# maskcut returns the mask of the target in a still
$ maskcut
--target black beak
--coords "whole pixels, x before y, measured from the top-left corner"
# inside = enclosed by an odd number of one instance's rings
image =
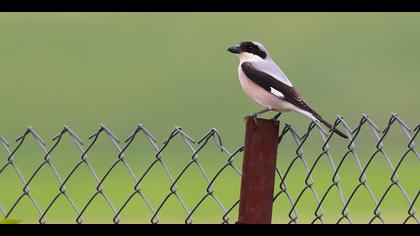
[[[242,51],[239,46],[235,45],[235,46],[230,47],[229,46],[228,51],[234,54],[238,54],[242,52]]]

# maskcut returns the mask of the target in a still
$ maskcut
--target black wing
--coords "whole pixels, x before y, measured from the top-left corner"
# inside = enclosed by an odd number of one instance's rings
[[[290,103],[303,110],[316,114],[316,112],[307,105],[302,97],[294,87],[291,87],[277,79],[266,73],[258,70],[253,66],[251,62],[244,62],[241,66],[243,71],[247,77],[260,86],[269,92],[276,96],[280,97]],[[278,91],[284,96],[278,96],[280,94],[272,91]]]
[[[274,95],[279,97],[279,99],[283,99],[286,101],[303,110],[309,112],[322,123],[342,137],[348,139],[347,135],[335,128],[329,122],[325,120],[305,102],[303,98],[295,88],[283,83],[279,80],[264,72],[258,70],[253,66],[251,62],[244,62],[241,66],[243,71],[247,77],[260,86],[266,90]]]

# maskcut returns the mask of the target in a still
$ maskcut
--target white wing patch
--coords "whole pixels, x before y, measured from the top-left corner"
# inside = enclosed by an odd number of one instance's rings
[[[272,87],[270,87],[271,91],[271,93],[278,97],[283,98],[284,100],[285,97],[283,93]]]

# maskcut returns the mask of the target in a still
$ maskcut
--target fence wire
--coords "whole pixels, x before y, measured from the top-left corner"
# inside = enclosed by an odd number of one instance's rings
[[[243,145],[230,152],[225,146],[217,129],[212,129],[196,142],[180,127],[175,127],[162,145],[144,125],[138,124],[125,141],[121,142],[106,125],[101,125],[85,144],[71,128],[66,126],[53,139],[50,147],[32,127],[28,127],[18,139],[14,147],[0,134],[0,145],[5,153],[0,158],[0,180],[5,177],[5,171],[11,171],[20,185],[0,186],[0,192],[11,192],[19,188],[19,194],[12,204],[4,204],[0,195],[0,215],[4,218],[19,217],[17,210],[27,199],[38,215],[38,222],[42,224],[49,223],[48,216],[52,210],[65,201],[74,214],[66,218],[75,220],[64,223],[85,223],[86,212],[101,198],[114,217],[108,222],[122,223],[126,220],[122,216],[133,203],[137,196],[147,206],[148,212],[138,212],[144,215],[151,215],[150,222],[154,224],[163,223],[160,218],[169,202],[174,198],[182,211],[175,214],[187,224],[195,223],[194,219],[199,213],[205,202],[212,201],[220,213],[218,218],[212,219],[210,223],[221,223],[226,224],[235,223],[239,204],[239,191],[232,191],[236,193],[234,201],[224,202],[225,189],[216,193],[216,182],[224,182],[223,174],[228,171],[234,171],[236,180],[240,181]],[[326,212],[325,208],[330,196],[338,197],[339,206],[334,209],[339,215],[335,221],[327,223],[353,223],[352,208],[359,201],[370,201],[373,207],[364,209],[363,213],[368,223],[387,223],[382,210],[385,200],[392,197],[391,191],[396,191],[402,195],[395,208],[407,212],[400,223],[420,223],[415,209],[420,193],[420,183],[418,176],[408,180],[411,184],[409,193],[403,184],[399,175],[410,158],[414,158],[414,166],[410,166],[418,173],[420,169],[419,161],[420,157],[415,147],[415,140],[420,130],[420,123],[411,130],[397,114],[392,114],[385,128],[381,130],[368,115],[363,115],[359,123],[353,129],[341,116],[336,119],[334,126],[344,130],[350,139],[346,141],[346,146],[337,156],[332,150],[332,142],[340,137],[324,130],[315,123],[311,123],[303,134],[299,134],[291,125],[286,123],[283,127],[279,139],[279,160],[283,159],[288,160],[282,150],[290,147],[285,140],[289,139],[293,140],[295,153],[287,165],[278,164],[274,204],[281,204],[283,209],[287,209],[287,219],[281,218],[281,223],[303,223],[302,214],[307,214],[308,209],[300,210],[308,194],[315,202],[310,223],[326,223]],[[109,140],[115,152],[115,160],[103,175],[99,175],[88,157],[102,136]],[[68,191],[69,182],[78,175],[78,171],[85,167],[96,183],[85,203],[77,203],[73,198],[76,190]],[[114,190],[106,188],[105,182],[113,177],[113,173],[123,171],[130,176],[132,189],[126,200],[118,204],[114,203],[111,196]],[[156,204],[157,200],[152,201],[142,187],[148,175],[154,170],[159,168],[168,181],[163,200]],[[127,161],[127,153],[136,146],[140,137],[147,140],[155,156],[139,157],[151,161],[140,175]],[[18,164],[17,157],[29,139],[35,142],[42,154],[34,163],[39,163],[33,173],[23,173]],[[55,156],[57,149],[65,144],[63,140],[69,138],[79,153],[77,162],[69,173],[60,172],[55,165],[60,162],[60,156]],[[184,150],[188,150],[189,162],[178,172],[172,171],[168,163],[167,149],[171,146],[175,139],[182,140]],[[49,196],[36,196],[31,189],[42,171],[48,171],[53,174],[56,184],[56,194]],[[211,176],[199,157],[205,150],[215,145],[222,152],[223,165]],[[404,151],[397,157],[388,157],[384,141],[392,142],[389,130],[399,128],[406,137]],[[193,181],[189,182],[191,186],[184,187],[182,195],[178,186],[193,169],[198,170],[196,178],[205,181],[206,189],[198,196],[199,202],[188,202],[184,199],[192,199],[188,194],[197,194]],[[376,191],[372,188],[367,172],[374,167],[377,159],[384,160],[388,168],[381,170],[381,182],[387,186],[384,191]],[[364,129],[368,129],[373,135],[374,146],[371,155],[361,157],[359,153],[365,154],[366,150],[358,150],[357,140]],[[326,160],[331,171],[330,181],[326,190],[320,190],[315,173],[322,167],[320,163]],[[350,161],[357,167],[353,172],[358,177],[355,186],[351,186],[351,191],[345,191],[345,181],[340,176]],[[322,143],[318,153],[304,153],[305,144],[318,137]],[[297,185],[293,173],[298,165],[303,166],[305,179],[303,186]],[[363,191],[367,192],[368,198],[361,199],[356,196]],[[38,199],[49,204],[39,204]],[[315,155],[315,161],[308,160]],[[3,179],[7,184],[11,179]],[[411,194],[414,185],[415,195]],[[273,218],[279,213],[275,211]]]

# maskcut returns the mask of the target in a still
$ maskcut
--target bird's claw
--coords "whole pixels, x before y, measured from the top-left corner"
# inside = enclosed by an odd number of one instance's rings
[[[257,120],[258,115],[260,115],[273,110],[271,109],[273,108],[265,108],[265,109],[258,112],[254,113],[251,115],[245,117],[244,120],[248,120],[246,119],[252,117],[254,122],[258,128],[258,118]],[[276,117],[278,117],[277,115]]]
[[[257,115],[253,114],[252,115],[246,116],[245,115],[244,120],[245,122],[248,118],[252,118],[255,123],[257,124],[258,122],[257,117],[258,119]]]
[[[277,121],[282,114],[283,113],[278,112],[280,113],[278,113],[270,120]]]
[[[250,117],[252,117],[254,122],[257,128],[258,126],[258,122],[257,115],[253,116]]]

